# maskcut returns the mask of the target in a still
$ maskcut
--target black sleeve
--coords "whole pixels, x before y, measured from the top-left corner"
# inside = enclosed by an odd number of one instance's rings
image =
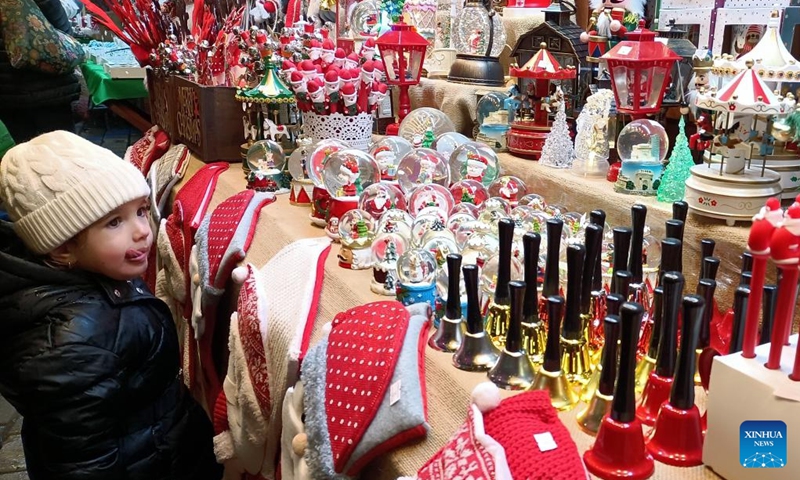
[[[72,28],[66,13],[61,4],[60,0],[35,0],[35,1],[48,21],[57,29],[69,35],[72,35]]]

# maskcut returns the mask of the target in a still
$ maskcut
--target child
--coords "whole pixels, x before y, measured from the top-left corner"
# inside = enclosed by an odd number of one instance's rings
[[[68,132],[56,130],[10,149],[0,163],[0,196],[14,225],[0,221],[0,315],[3,333],[0,337],[0,392],[23,416],[22,438],[30,480],[124,480],[220,480],[222,468],[214,461],[211,424],[204,412],[183,387],[179,365],[178,339],[167,307],[150,293],[139,277],[145,272],[154,237],[148,222],[148,186],[138,170],[109,151]]]

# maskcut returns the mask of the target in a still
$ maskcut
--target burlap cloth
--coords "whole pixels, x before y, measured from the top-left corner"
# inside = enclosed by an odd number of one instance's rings
[[[451,366],[451,355],[427,349],[425,365],[431,431],[425,440],[396,450],[376,460],[365,469],[362,478],[372,480],[396,479],[399,475],[412,475],[443,445],[465,420],[471,390],[480,382],[486,379],[485,375],[460,371]],[[564,171],[555,170],[506,155],[500,155],[505,170],[521,177],[528,184],[529,189],[545,196],[549,202],[560,203],[577,210],[605,208],[610,224],[629,223],[629,207],[632,201],[647,203],[649,210],[648,219],[655,235],[663,234],[663,221],[669,217],[670,206],[653,201],[612,193],[610,184],[602,180],[579,179]],[[276,203],[263,208],[259,219],[255,237],[246,260],[260,268],[283,247],[297,239],[321,236],[322,230],[311,225],[308,218],[310,208],[288,204],[288,195],[280,195]],[[372,271],[349,271],[338,266],[336,256],[339,247],[335,244],[325,266],[325,275],[312,344],[320,338],[322,325],[332,319],[336,313],[364,303],[385,299],[370,292],[369,285]],[[686,262],[696,262],[697,246],[701,238],[710,237],[717,240],[717,253],[723,257],[720,278],[729,278],[734,268],[734,259],[742,250],[746,230],[704,221],[692,216],[686,234],[687,245]],[[245,188],[245,181],[240,165],[233,166],[221,175],[209,211],[225,199]],[[715,479],[719,477],[705,467],[677,468],[657,463],[654,479]],[[575,420],[577,410],[559,415],[582,453],[593,444],[593,438],[579,431]],[[731,291],[730,283],[723,280],[718,290],[721,304],[728,305]],[[187,179],[203,165],[194,157],[186,174]],[[695,279],[690,275],[687,279],[687,288],[694,290]],[[705,394],[698,391],[698,401],[703,409]]]
[[[507,91],[509,86],[515,83],[513,78],[506,77],[507,83],[505,87],[486,87],[474,85],[452,83],[442,80],[422,78],[419,85],[410,88],[409,92],[412,108],[433,107],[442,110],[453,122],[458,132],[471,137],[477,110],[477,93],[491,91]],[[543,19],[534,17],[524,18],[503,18],[503,22],[507,36],[506,45],[500,57],[500,61],[505,71],[509,70],[509,63],[513,60],[509,56],[520,36],[540,24]]]

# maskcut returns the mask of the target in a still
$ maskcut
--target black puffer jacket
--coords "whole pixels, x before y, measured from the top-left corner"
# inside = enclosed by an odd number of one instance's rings
[[[58,271],[41,264],[27,252],[6,221],[0,225],[0,393],[24,416],[22,436],[30,480],[219,480],[223,474],[213,455],[211,422],[183,386],[180,376],[177,332],[165,304],[151,295],[140,281],[120,282],[77,271]]]

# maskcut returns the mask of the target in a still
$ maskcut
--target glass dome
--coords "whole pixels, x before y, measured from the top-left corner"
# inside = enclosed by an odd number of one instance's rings
[[[373,0],[364,0],[357,3],[350,13],[349,22],[350,28],[356,35],[361,37],[378,35],[380,26],[380,10],[379,3]]]
[[[439,267],[445,264],[447,255],[452,254],[459,253],[459,250],[453,237],[449,230],[445,230],[440,232],[429,231],[423,239],[422,248],[430,252],[434,257]]]
[[[325,161],[322,172],[323,184],[332,197],[338,198],[351,197],[357,197],[370,185],[379,181],[380,173],[376,162],[370,155],[362,151],[354,149],[346,149],[335,152]]]
[[[434,150],[425,148],[421,148],[413,151],[402,158],[398,166],[397,178],[401,188],[404,192],[409,193],[417,186],[427,184],[437,184],[446,188],[449,184],[450,174],[448,162],[443,156]]]
[[[411,227],[413,220],[407,212],[397,209],[392,209],[387,211],[380,217],[376,231],[377,234],[386,233],[395,233],[410,241],[411,239]]]
[[[639,119],[631,122],[622,129],[615,144],[621,160],[621,167],[615,187],[618,192],[646,195],[656,195],[663,168],[663,162],[669,147],[669,140],[665,129],[656,121],[645,119]]]
[[[497,178],[499,171],[499,161],[496,153],[489,147],[481,143],[471,141],[456,148],[451,154],[449,164],[450,164],[451,180],[454,183],[463,179],[472,180],[480,182],[487,187]]]
[[[245,160],[249,169],[254,172],[260,172],[264,174],[276,174],[282,172],[285,166],[286,160],[282,147],[276,142],[269,140],[261,140],[254,143],[248,150]]]
[[[407,284],[431,284],[435,278],[437,267],[436,261],[431,253],[426,250],[419,248],[405,251],[399,258],[397,264],[397,271],[400,281]]]
[[[453,32],[453,43],[459,54],[499,57],[506,44],[506,34],[500,15],[494,14],[491,18],[488,12],[480,0],[469,0],[459,16]],[[490,28],[493,28],[493,39],[491,47],[489,46]]]
[[[488,191],[480,182],[472,180],[462,180],[455,183],[450,187],[450,191],[454,199],[457,203],[467,203],[479,206],[488,199]]]
[[[468,213],[462,212],[458,212],[460,213],[451,214],[446,223],[446,227],[455,235],[458,230],[460,226],[468,222],[474,222],[476,218]]]
[[[527,188],[524,182],[516,176],[502,176],[497,179],[488,187],[490,195],[493,197],[499,197],[507,201],[512,208],[518,204],[520,198],[524,197],[527,193]]]
[[[381,233],[374,238],[372,245],[373,260],[378,264],[390,264],[394,267],[398,259],[408,248],[408,243],[406,239],[395,233]]]
[[[429,184],[416,187],[411,193],[408,198],[408,210],[411,215],[415,217],[427,208],[434,207],[442,211],[442,215],[446,218],[455,203],[452,195],[450,191],[442,185],[434,184]]]
[[[482,97],[477,104],[477,119],[480,130],[483,134],[493,138],[501,135],[507,132],[513,119],[513,115],[508,106],[509,96],[501,92],[490,92]]]
[[[529,206],[539,211],[544,211],[547,206],[547,203],[543,196],[536,194],[532,193],[524,196],[519,200],[519,205]]]
[[[388,210],[393,209],[406,210],[406,202],[405,197],[398,187],[387,183],[382,182],[375,183],[365,188],[359,197],[358,205],[360,209],[368,212],[377,220]]]
[[[480,278],[481,284],[481,288],[484,294],[493,297],[496,288],[497,276],[499,268],[499,255],[494,255],[486,261],[481,269],[481,274]],[[524,268],[523,264],[519,259],[512,257],[511,262],[510,281],[520,281],[524,279]]]
[[[446,220],[443,221],[441,216],[433,212],[431,212],[417,217],[411,227],[411,238],[413,246],[421,246],[425,235],[432,231],[441,231],[446,230]]]
[[[476,219],[480,212],[479,208],[475,204],[460,202],[462,203],[457,203],[449,213],[451,216],[462,213],[466,213],[474,219]]]
[[[399,136],[410,142],[414,145],[421,144],[426,131],[430,128],[433,132],[434,140],[444,133],[455,131],[455,126],[445,113],[435,108],[427,107],[423,107],[412,110],[403,120],[399,127]]]
[[[324,188],[322,177],[322,173],[323,165],[330,155],[338,151],[349,148],[348,144],[340,140],[332,139],[326,139],[318,142],[311,147],[311,152],[308,157],[305,169],[308,178],[318,187]]]
[[[309,158],[315,147],[311,142],[310,139],[298,139],[297,143],[297,147],[290,155],[288,161],[288,169],[293,179],[299,180],[308,179],[307,167]]]
[[[446,132],[438,136],[432,147],[434,149],[440,153],[446,158],[450,158],[454,150],[459,146],[471,141],[467,136],[457,132],[453,131],[451,132]]]
[[[355,209],[346,212],[341,216],[338,230],[342,245],[349,247],[355,247],[362,248],[370,246],[375,236],[375,220],[368,212],[359,209]]]
[[[412,150],[413,147],[409,141],[401,137],[395,136],[388,136],[372,144],[370,148],[369,152],[376,160],[381,170],[381,180],[395,180],[397,173],[397,167],[401,159]]]

